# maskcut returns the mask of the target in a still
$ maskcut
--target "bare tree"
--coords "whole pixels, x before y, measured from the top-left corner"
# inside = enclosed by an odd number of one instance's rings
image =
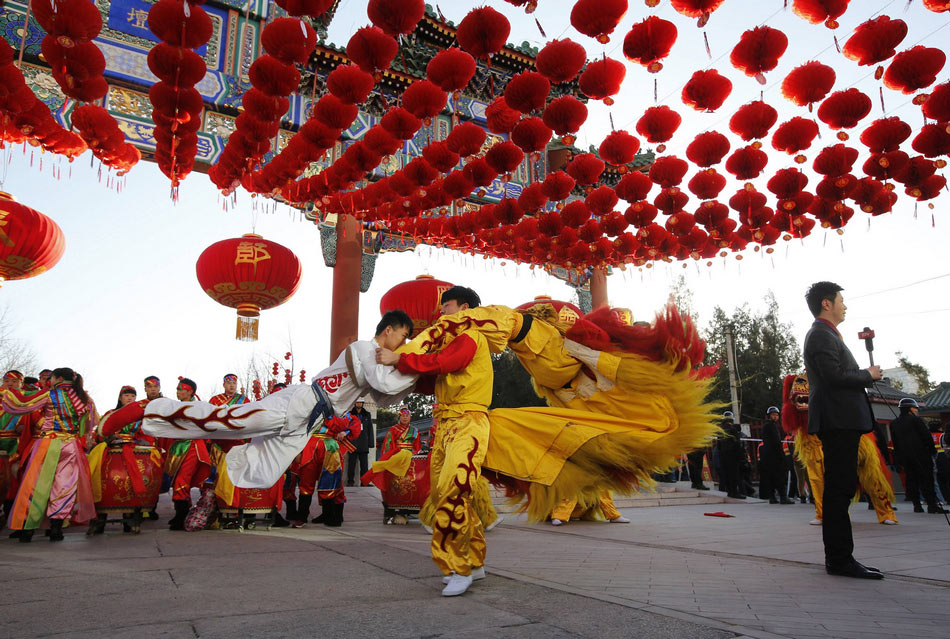
[[[18,370],[27,375],[37,373],[39,368],[38,364],[39,358],[28,342],[15,336],[17,327],[15,318],[8,305],[0,306],[0,373],[10,370]]]

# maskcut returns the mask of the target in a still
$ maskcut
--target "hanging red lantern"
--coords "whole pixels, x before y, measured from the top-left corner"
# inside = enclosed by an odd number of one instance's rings
[[[945,123],[950,122],[950,82],[935,86],[921,106],[922,113],[926,118]]]
[[[842,200],[851,197],[851,192],[855,187],[858,179],[854,176],[848,173],[837,176],[829,176],[824,178],[816,185],[815,194],[818,197],[830,200]]]
[[[912,129],[909,125],[897,117],[877,119],[861,133],[860,138],[861,143],[867,146],[872,153],[883,153],[897,150],[902,143],[910,136]]]
[[[498,134],[505,134],[510,132],[514,126],[520,119],[521,113],[509,106],[503,96],[498,96],[492,103],[487,106],[485,111],[486,123],[487,128],[491,131]]]
[[[689,200],[689,196],[677,187],[667,187],[662,189],[658,195],[654,198],[653,202],[656,207],[665,214],[669,215],[684,208]]]
[[[858,156],[858,151],[843,144],[837,144],[832,146],[826,147],[817,155],[813,163],[813,168],[817,173],[828,176],[836,177],[850,172]]]
[[[950,1],[946,0],[923,0],[924,7],[929,10],[936,13],[941,13],[950,11]]]
[[[557,202],[566,199],[574,188],[576,184],[575,179],[563,171],[557,171],[547,175],[543,181],[542,185],[543,193],[552,201]]]
[[[524,188],[518,198],[519,204],[526,213],[535,213],[547,204],[549,198],[545,195],[542,182],[534,182]]]
[[[798,16],[812,24],[817,24],[824,23],[827,28],[835,29],[839,26],[837,20],[846,10],[850,0],[793,0],[793,10]]]
[[[750,77],[754,77],[760,84],[765,84],[765,78],[764,73],[772,70],[777,66],[779,58],[784,54],[788,45],[788,38],[782,31],[766,26],[761,26],[746,31],[741,35],[739,41],[730,54],[730,61],[734,67]]]
[[[237,309],[238,317],[236,338],[243,341],[256,341],[258,334],[258,319],[261,310],[272,308],[285,302],[292,296],[298,287],[301,275],[301,265],[294,253],[278,243],[267,240],[256,234],[246,234],[241,237],[219,241],[204,250],[197,260],[196,269],[199,284],[210,297],[220,304]]]
[[[575,200],[564,205],[560,212],[561,219],[564,225],[570,228],[579,228],[587,221],[591,218],[591,213],[583,200]]]
[[[203,58],[192,50],[173,46],[163,43],[158,43],[148,52],[147,61],[149,69],[161,80],[177,87],[191,87],[200,82],[206,73],[206,64]],[[48,55],[44,54],[48,62],[52,64]]]
[[[317,18],[324,14],[333,4],[335,0],[275,0],[277,5],[284,9],[292,16],[307,16]]]
[[[598,150],[600,157],[610,164],[617,166],[624,166],[634,160],[640,147],[640,143],[639,139],[623,130],[615,130],[606,136],[599,146]]]
[[[65,240],[61,229],[52,219],[27,206],[17,203],[11,194],[0,191],[0,283],[6,280],[16,280],[34,277],[43,273],[56,265],[62,256],[65,249]]]
[[[682,119],[679,114],[667,106],[662,105],[647,108],[636,124],[636,130],[650,143],[662,143],[657,148],[658,152],[665,151],[664,143],[671,139],[680,124]]]
[[[861,120],[869,114],[872,106],[870,98],[858,89],[851,88],[846,90],[833,93],[824,100],[818,109],[817,116],[832,129],[853,128]],[[839,131],[837,137],[842,140],[847,140],[849,136],[843,131]]]
[[[576,133],[586,120],[588,113],[587,107],[582,102],[572,95],[566,95],[554,99],[545,107],[542,117],[545,124],[561,137],[561,142],[566,145],[571,145],[575,140],[574,133]]]
[[[834,84],[836,76],[833,68],[815,61],[810,61],[793,69],[784,79],[781,86],[782,93],[785,98],[800,106],[808,106],[810,111],[813,103],[820,101],[829,93]]]
[[[86,0],[58,0],[41,3],[37,1],[36,6],[31,6],[33,16],[46,33],[54,37],[62,47],[70,48],[79,43],[92,41],[100,32],[102,27],[101,15],[97,7]]]
[[[912,143],[912,148],[919,153],[929,158],[933,158],[943,155],[950,155],[950,133],[948,133],[945,125],[927,124],[922,127]]]
[[[673,23],[655,16],[651,16],[634,25],[624,38],[623,49],[625,57],[643,66],[651,73],[655,73],[661,70],[663,66],[660,61],[668,56],[677,36],[677,29]]]
[[[681,97],[684,104],[693,108],[698,111],[712,112],[719,108],[731,92],[732,84],[730,80],[714,69],[695,71],[683,89]]]
[[[724,0],[670,0],[674,10],[684,16],[697,19],[697,26],[701,28],[708,22],[709,17],[712,12],[719,8]]]
[[[545,76],[553,83],[571,82],[586,64],[587,58],[586,51],[583,46],[569,39],[555,39],[544,46],[539,52],[535,60],[538,72]]]
[[[593,184],[599,179],[605,168],[605,162],[591,153],[583,153],[575,156],[568,164],[566,168],[568,175],[575,179],[578,184],[585,185]]]
[[[613,210],[614,206],[618,203],[619,199],[614,189],[606,185],[602,185],[589,193],[584,201],[586,206],[594,215],[603,216]]]
[[[872,153],[870,157],[866,160],[862,167],[863,172],[869,176],[881,180],[887,180],[892,178],[901,172],[909,160],[908,154],[899,150],[895,150],[884,153]]]
[[[483,128],[471,122],[458,123],[447,136],[445,141],[449,149],[463,157],[467,157],[473,155],[479,151],[484,143],[487,136]]]
[[[719,163],[730,150],[730,144],[728,138],[722,134],[714,131],[698,134],[686,149],[686,156],[693,163],[700,167],[709,167]]]
[[[885,15],[881,15],[865,22],[858,26],[842,48],[842,54],[862,66],[868,66],[880,63],[895,55],[896,48],[907,35],[907,25],[903,20],[892,19]],[[879,79],[884,71],[879,71],[875,77]]]
[[[492,169],[498,174],[506,174],[512,172],[520,165],[524,158],[524,154],[518,146],[509,140],[494,144],[485,155],[485,160]]]
[[[768,157],[766,153],[753,145],[749,145],[738,149],[727,159],[725,166],[726,170],[734,175],[736,179],[743,180],[752,179],[758,177],[768,162]]]
[[[424,330],[430,327],[441,315],[441,297],[443,293],[452,287],[451,283],[435,279],[430,275],[419,275],[415,279],[395,285],[380,298],[380,313],[385,313],[391,310],[402,310],[408,314],[413,322],[413,330],[409,337],[414,337]]]
[[[366,26],[357,30],[347,43],[346,50],[347,57],[364,71],[378,76],[390,67],[398,51],[398,44],[394,37],[385,33],[381,28],[374,26]]]
[[[412,83],[402,92],[402,106],[414,116],[424,121],[429,120],[439,114],[445,106],[448,98],[447,93],[428,80],[419,80]]]
[[[764,138],[776,121],[778,113],[774,108],[760,100],[741,106],[730,119],[729,125],[731,131],[746,141]]]
[[[689,166],[687,162],[675,156],[665,156],[657,159],[651,166],[649,172],[649,179],[662,187],[667,188],[679,185],[688,170]]]
[[[804,190],[808,183],[808,176],[796,168],[787,168],[778,170],[767,182],[767,187],[778,199],[787,199]]]
[[[533,116],[523,119],[512,129],[510,139],[513,142],[526,153],[537,153],[545,148],[553,135],[553,131],[538,117]]]
[[[422,121],[402,107],[392,107],[383,116],[380,121],[380,125],[396,138],[402,140],[410,140],[422,126]]]
[[[356,105],[366,101],[375,85],[375,80],[372,75],[362,70],[356,65],[339,65],[328,74],[326,82],[327,90],[346,104]]]
[[[919,45],[896,54],[883,76],[884,83],[888,88],[908,94],[931,85],[936,79],[937,74],[942,70],[946,61],[946,55],[941,49],[926,47]],[[919,105],[926,97],[914,101]]]
[[[595,100],[601,100],[607,105],[612,105],[614,101],[612,96],[617,94],[625,76],[626,69],[622,62],[610,58],[604,57],[590,62],[580,76],[579,81],[579,89],[588,97]]]
[[[570,17],[571,24],[581,33],[595,39],[602,44],[608,43],[610,35],[625,15],[628,8],[628,0],[577,0],[572,9]]]
[[[545,76],[537,72],[527,71],[516,74],[509,82],[504,91],[505,103],[511,108],[524,114],[543,109],[545,105],[551,87],[550,82]]]
[[[208,42],[213,33],[213,25],[211,19],[201,6],[188,4],[175,0],[158,0],[149,10],[147,22],[149,30],[157,36],[159,40],[171,45],[193,49],[201,46]]]
[[[505,16],[489,7],[482,7],[471,10],[460,23],[456,32],[457,41],[462,48],[476,58],[487,59],[504,48],[510,33],[510,24]]]
[[[312,27],[304,20],[297,18],[278,18],[267,24],[261,35],[261,44],[267,53],[275,57],[286,64],[306,64],[316,45],[316,34]]]
[[[466,87],[476,72],[476,62],[470,54],[458,48],[449,48],[438,52],[429,62],[426,69],[426,77],[437,85],[444,91],[449,92],[460,91]]]
[[[425,14],[425,0],[369,0],[367,11],[370,21],[389,35],[395,37],[401,34],[410,34]]]
[[[460,155],[450,150],[446,141],[436,141],[429,144],[424,148],[422,154],[424,159],[434,168],[441,173],[446,173],[452,170],[459,163]]]
[[[642,229],[650,225],[656,217],[658,213],[658,209],[651,203],[644,201],[638,201],[633,203],[624,211],[624,218],[632,225]]]
[[[652,180],[645,174],[640,171],[631,171],[623,176],[617,184],[614,189],[618,197],[628,202],[633,202],[646,199],[654,184]]]
[[[819,132],[817,124],[812,120],[796,116],[777,127],[772,137],[772,146],[777,150],[786,152],[790,155],[798,153],[809,148]],[[795,161],[801,163],[805,161],[804,155],[797,155]]]
[[[688,190],[699,198],[705,200],[709,200],[715,198],[726,187],[726,178],[714,169],[707,169],[696,174],[690,179],[687,185]]]

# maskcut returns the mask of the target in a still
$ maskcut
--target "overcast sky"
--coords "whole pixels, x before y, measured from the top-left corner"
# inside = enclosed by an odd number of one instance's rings
[[[56,220],[66,233],[67,251],[56,268],[34,279],[4,283],[0,296],[15,324],[15,334],[35,350],[43,367],[70,366],[82,372],[100,408],[110,408],[123,383],[141,388],[145,375],[159,375],[170,395],[179,374],[196,379],[202,397],[220,391],[222,374],[243,371],[252,359],[267,366],[293,349],[296,369],[314,373],[328,363],[331,272],[323,263],[317,228],[288,207],[267,205],[263,212],[243,190],[236,209],[226,211],[207,176],[196,172],[183,182],[178,203],[171,202],[168,182],[152,163],[143,162],[128,174],[123,192],[108,188],[88,154],[71,165],[44,155],[42,172],[38,153],[18,148],[1,152],[4,191]],[[826,278],[842,284],[849,311],[841,330],[862,366],[868,358],[856,333],[865,325],[876,329],[876,361],[886,367],[896,365],[895,350],[928,368],[936,380],[950,380],[950,353],[945,330],[950,314],[950,225],[947,193],[935,200],[935,212],[902,196],[894,213],[872,219],[858,211],[842,235],[818,230],[803,241],[779,242],[772,255],[746,250],[741,261],[732,256],[705,262],[674,263],[615,272],[608,281],[611,304],[632,308],[638,319],[650,319],[668,296],[671,283],[682,273],[693,293],[701,325],[708,321],[716,304],[730,311],[742,303],[759,310],[769,289],[776,295],[782,314],[800,341],[812,321],[802,298],[809,283]],[[684,115],[684,123],[667,152],[684,156],[685,145],[698,133],[712,128],[728,133],[728,117],[742,104],[758,98],[761,86],[730,67],[727,55],[743,30],[765,23],[786,32],[791,44],[778,69],[769,73],[764,99],[780,111],[779,121],[808,112],[783,100],[777,86],[791,67],[816,57],[839,71],[835,90],[857,86],[874,98],[874,109],[863,125],[882,115],[873,70],[858,67],[835,52],[831,30],[809,25],[782,8],[783,2],[733,2],[714,13],[705,29],[714,61],[706,57],[702,30],[663,3],[658,14],[677,23],[680,37],[664,70],[655,77],[629,62],[627,80],[612,109],[594,103],[577,145],[597,144],[610,129],[609,112],[617,128],[630,129],[645,107],[653,105],[653,79],[657,78],[659,99]],[[301,287],[286,305],[262,313],[259,342],[248,344],[234,341],[234,310],[216,305],[197,285],[194,263],[202,250],[213,242],[253,230],[294,250],[304,266]],[[359,296],[361,334],[369,337],[378,318],[379,299],[392,285],[424,273],[477,289],[485,302],[517,305],[541,294],[569,300],[573,290],[537,270],[420,246],[416,252],[380,256],[371,290]],[[591,55],[621,56],[620,43],[632,23],[646,16],[643,3],[636,0],[606,48],[570,29],[565,3],[543,0],[532,17],[501,1],[488,2],[512,20],[511,42],[541,46],[550,38],[568,36],[587,46]],[[880,11],[908,22],[909,32],[902,49],[919,43],[935,47],[946,41],[948,17],[924,11],[919,2],[871,0],[852,3],[837,32],[842,44],[854,26]],[[733,94],[717,113],[694,113],[679,103],[679,92],[691,73],[712,63],[734,82]],[[330,28],[330,40],[343,46],[354,29],[367,24],[364,1],[344,0]],[[908,97],[884,90],[888,112],[919,126],[921,115]],[[471,3],[442,3],[441,12],[457,23]],[[767,172],[792,165],[786,157],[772,156]],[[838,141],[824,127],[817,147]],[[55,179],[49,169],[54,161],[62,166],[62,180]],[[542,39],[533,18],[537,17],[548,36]],[[725,200],[739,185],[730,184],[723,194]]]

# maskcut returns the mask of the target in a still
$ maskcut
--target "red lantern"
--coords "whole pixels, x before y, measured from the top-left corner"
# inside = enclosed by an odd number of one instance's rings
[[[520,148],[511,141],[505,141],[494,144],[485,155],[485,160],[492,169],[498,174],[504,174],[512,172],[519,166],[523,159],[524,155]]]
[[[687,162],[675,156],[660,157],[654,162],[649,171],[649,178],[655,183],[662,187],[667,188],[679,185],[689,168]]]
[[[79,43],[91,41],[101,32],[102,22],[101,15],[97,7],[86,0],[57,0],[53,2],[38,2],[35,6],[31,6],[34,17],[46,33],[54,37],[62,47],[70,48]]]
[[[869,114],[872,106],[870,98],[855,87],[842,91],[837,91],[824,100],[818,109],[817,116],[832,129],[853,128],[861,120]],[[838,133],[838,138],[844,140],[848,139],[848,135],[842,131]]]
[[[825,147],[816,157],[813,163],[813,168],[817,173],[828,176],[835,177],[842,175],[851,171],[852,167],[858,156],[858,151],[843,144],[839,144]]]
[[[732,84],[728,78],[719,74],[716,69],[695,71],[682,90],[682,102],[698,111],[705,111],[712,112],[719,108],[731,92]]]
[[[936,80],[936,76],[943,68],[946,61],[946,55],[941,49],[924,47],[919,45],[897,54],[885,72],[883,78],[884,84],[889,88],[907,94],[928,86]]]
[[[467,85],[474,75],[476,70],[476,62],[471,55],[457,48],[449,48],[439,52],[429,61],[426,71],[426,77],[447,92],[461,91]]]
[[[633,171],[624,175],[615,187],[615,191],[618,197],[628,202],[633,202],[646,199],[654,183],[648,176],[639,171]]]
[[[213,33],[213,25],[211,19],[201,6],[188,4],[175,0],[158,0],[149,10],[147,23],[149,28],[161,41],[174,46],[181,46],[192,49],[203,45],[209,41]]]
[[[782,31],[766,26],[762,26],[745,31],[740,37],[740,41],[733,49],[730,56],[730,61],[734,67],[743,72],[750,77],[755,77],[760,84],[765,84],[764,73],[772,70],[777,66],[779,58],[784,54],[788,44],[788,38]]]
[[[727,137],[715,131],[698,134],[694,139],[687,147],[686,152],[687,158],[693,163],[701,167],[709,167],[719,163],[722,159],[730,150],[730,144]]]
[[[0,281],[25,279],[39,275],[56,265],[62,256],[65,249],[65,240],[61,229],[53,220],[29,207],[18,203],[10,194],[0,191]]]
[[[640,147],[640,143],[639,139],[623,130],[616,130],[607,135],[600,145],[598,150],[600,157],[609,163],[615,166],[623,166],[633,161]]]
[[[772,135],[772,145],[776,150],[783,151],[791,155],[809,148],[819,132],[817,124],[812,120],[796,116],[779,126]],[[798,156],[795,161],[804,162],[804,156]]]
[[[412,138],[422,125],[421,121],[402,107],[393,107],[381,118],[380,125],[396,138],[402,140],[408,140]]]
[[[327,89],[330,93],[338,98],[345,104],[359,104],[365,102],[375,85],[375,78],[355,65],[340,65],[328,74],[326,82]]]
[[[465,122],[455,126],[446,138],[445,141],[449,149],[463,157],[467,157],[473,155],[479,151],[484,143],[486,138],[486,133],[481,127],[471,122]]]
[[[546,107],[542,115],[543,122],[561,137],[562,144],[573,144],[575,138],[573,134],[577,132],[586,120],[588,113],[587,107],[574,96],[568,95],[553,99]]]
[[[628,8],[628,0],[577,0],[572,9],[570,19],[575,29],[603,44],[609,43],[609,37],[626,13]]]
[[[579,44],[569,39],[556,40],[550,42],[540,50],[535,60],[536,67],[541,74],[545,76],[553,83],[571,82],[584,66],[587,60],[586,50]]]
[[[894,55],[896,47],[902,42],[907,33],[907,25],[903,20],[892,19],[885,15],[867,21],[858,26],[842,48],[842,54],[862,66],[867,66],[880,63]]]
[[[598,216],[604,216],[613,210],[614,206],[618,203],[619,199],[613,188],[605,185],[602,185],[589,193],[585,199],[585,203],[588,209],[594,214]]]
[[[687,185],[688,190],[701,199],[708,200],[717,197],[726,185],[726,178],[720,174],[714,169],[709,169],[699,172],[690,179]]]
[[[877,119],[860,134],[860,142],[868,147],[872,153],[884,153],[897,150],[900,146],[910,135],[912,131],[910,126],[897,117]]]
[[[197,260],[196,270],[199,283],[209,296],[220,304],[237,309],[238,317],[236,338],[243,341],[256,341],[258,334],[258,319],[261,310],[275,307],[287,301],[297,289],[301,275],[301,265],[294,253],[278,243],[267,240],[256,234],[246,234],[241,237],[219,241],[204,250]]]
[[[286,64],[306,64],[316,45],[316,34],[312,27],[304,20],[297,18],[277,18],[265,27],[261,36],[261,43],[265,51]]]
[[[751,179],[755,178],[762,172],[768,161],[768,157],[766,153],[753,145],[749,145],[738,149],[727,159],[725,166],[726,170],[734,175],[739,180]]]
[[[614,102],[612,96],[617,94],[625,76],[626,69],[622,62],[609,58],[604,57],[590,62],[587,67],[581,74],[579,80],[579,88],[587,97],[597,100],[601,100],[606,104],[611,106]]]
[[[760,100],[741,106],[730,119],[730,130],[741,137],[745,142],[765,137],[777,119],[777,112],[773,107]]]
[[[687,17],[698,19],[697,25],[701,27],[705,26],[711,13],[717,9],[722,4],[724,0],[671,0],[672,7],[679,13]]]
[[[576,181],[569,175],[563,171],[557,171],[547,175],[542,184],[543,193],[552,201],[560,201],[567,198],[576,185]]]
[[[849,0],[794,0],[793,5],[793,10],[795,14],[812,24],[819,24],[823,22],[829,29],[836,29],[838,26],[837,18],[841,16],[846,10],[848,6]]]
[[[413,322],[413,330],[409,337],[415,337],[420,332],[431,326],[441,315],[441,298],[443,293],[453,286],[451,283],[435,279],[430,275],[419,275],[413,280],[397,284],[383,295],[380,300],[380,312],[385,313],[391,310],[402,310],[408,314]]]
[[[767,188],[780,199],[788,199],[800,192],[807,186],[808,181],[808,177],[798,169],[788,168],[777,171],[769,180],[767,184]]]
[[[551,88],[549,80],[543,75],[537,72],[527,71],[515,75],[506,86],[504,94],[505,101],[509,107],[522,113],[528,113],[543,109]]]
[[[521,116],[520,112],[509,106],[503,96],[499,96],[485,109],[486,125],[489,130],[495,133],[502,134],[509,133],[514,126],[519,121]]]
[[[923,0],[924,7],[932,12],[939,13],[950,11],[950,1],[946,0]]]
[[[950,121],[950,83],[944,83],[935,87],[921,107],[922,112],[925,117],[936,121],[945,123]]]
[[[912,148],[919,153],[927,157],[931,158],[950,154],[950,133],[948,133],[945,125],[927,124],[922,127],[912,143]]]
[[[808,105],[810,110],[812,104],[823,99],[833,87],[836,76],[833,68],[815,61],[810,61],[793,69],[782,82],[781,89],[783,96],[787,99],[800,106]]]
[[[660,60],[667,57],[677,37],[677,29],[673,23],[654,16],[650,17],[634,25],[624,39],[623,50],[625,57],[647,68],[648,72],[655,73],[661,70],[663,66]]]
[[[476,58],[487,59],[504,48],[510,33],[510,24],[505,16],[489,7],[475,8],[464,17],[458,27],[456,34],[457,41],[462,48]]]
[[[439,114],[445,106],[448,98],[447,93],[428,80],[414,81],[402,92],[402,106],[414,116],[425,121]]]
[[[662,105],[647,108],[636,124],[636,130],[650,143],[664,143],[671,139],[680,124],[682,119],[680,115],[667,106]],[[664,151],[666,146],[662,144],[656,148],[660,152]]]
[[[553,132],[540,118],[533,116],[521,120],[512,130],[511,135],[511,141],[513,142],[526,153],[535,153],[540,151],[546,147],[552,136]]]
[[[590,153],[576,155],[569,163],[566,168],[567,173],[576,180],[578,184],[585,185],[592,184],[596,182],[605,169],[605,162]]]
[[[367,13],[370,20],[375,25],[391,36],[395,37],[401,34],[408,34],[412,32],[425,13],[425,5],[424,0],[370,0],[367,7]]]
[[[357,30],[348,42],[346,49],[347,56],[364,71],[373,74],[380,74],[389,68],[398,51],[398,44],[394,37],[388,35],[381,29],[375,26],[367,26]]]

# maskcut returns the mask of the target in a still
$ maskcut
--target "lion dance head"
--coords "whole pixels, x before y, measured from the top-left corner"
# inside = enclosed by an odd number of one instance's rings
[[[785,431],[791,434],[807,429],[808,415],[809,383],[806,373],[789,374],[784,378],[783,389],[782,424]]]

